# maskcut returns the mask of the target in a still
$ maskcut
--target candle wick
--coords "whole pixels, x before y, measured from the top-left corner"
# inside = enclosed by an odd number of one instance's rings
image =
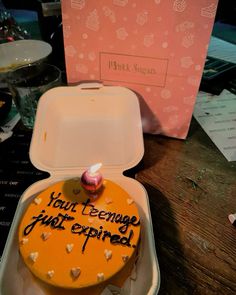
[[[97,171],[101,168],[102,164],[103,163],[99,163],[92,165],[89,169],[89,174],[93,175],[96,174]]]

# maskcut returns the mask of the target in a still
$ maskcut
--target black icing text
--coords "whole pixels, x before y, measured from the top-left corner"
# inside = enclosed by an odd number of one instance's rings
[[[28,225],[27,225],[24,230],[24,234],[25,236],[29,234],[32,231],[36,224],[47,226],[49,226],[53,229],[63,230],[65,229],[64,224],[65,220],[66,221],[74,220],[74,217],[67,215],[69,214],[64,214],[58,213],[58,215],[54,217],[55,216],[50,216],[46,214],[44,214],[46,210],[42,210],[40,214],[37,216],[33,216],[32,219],[35,220]]]
[[[84,206],[82,210],[82,215],[88,215],[92,217],[96,217],[96,216],[100,219],[104,220],[108,222],[112,222],[123,224],[118,228],[121,233],[126,233],[127,230],[130,225],[137,226],[140,224],[140,219],[139,221],[135,215],[131,217],[127,215],[123,215],[119,213],[111,212],[110,211],[98,210],[95,206],[91,204],[89,198],[87,201],[83,203]]]
[[[117,234],[113,234],[107,230],[103,230],[103,226],[100,226],[99,230],[93,227],[85,226],[78,223],[74,223],[71,228],[71,232],[74,234],[78,234],[79,236],[83,234],[86,238],[82,247],[82,252],[84,252],[87,243],[90,238],[96,238],[99,240],[105,241],[106,239],[110,239],[110,243],[113,244],[118,244],[129,247],[133,246],[130,243],[130,242],[133,236],[133,230],[130,230],[128,237]]]
[[[55,192],[52,192],[50,196],[50,202],[46,205],[48,206],[52,206],[53,208],[57,208],[62,209],[66,211],[70,210],[72,212],[76,212],[75,208],[78,204],[78,202],[74,202],[64,201],[59,198],[61,194],[62,193],[59,193],[55,196],[54,197]]]

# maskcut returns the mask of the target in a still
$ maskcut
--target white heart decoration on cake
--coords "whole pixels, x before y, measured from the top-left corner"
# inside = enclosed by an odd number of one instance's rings
[[[107,260],[111,259],[112,255],[112,251],[107,249],[106,250],[105,248],[104,253],[106,260]]]
[[[41,236],[41,238],[45,241],[51,236],[51,232],[43,232]]]
[[[55,272],[53,271],[55,270],[50,270],[50,272],[49,270],[47,274],[49,278],[52,278]]]
[[[112,203],[112,199],[110,198],[106,198],[105,200],[106,204],[108,204]]]
[[[129,257],[128,255],[122,255],[122,259],[124,262],[128,262],[127,261]]]
[[[127,203],[130,205],[135,201],[132,199],[127,199]]]
[[[29,259],[30,257],[31,261],[36,262],[37,258],[38,258],[39,254],[38,252],[31,252],[29,256]]]
[[[67,244],[66,247],[67,252],[70,253],[72,250],[74,246],[74,244]]]
[[[40,198],[35,198],[34,201],[35,204],[39,205],[41,203],[42,199]]]
[[[74,278],[78,278],[81,272],[80,268],[78,267],[73,268],[71,269],[71,273],[73,277]]]
[[[21,244],[24,245],[27,243],[28,243],[28,238],[24,238],[21,240]]]
[[[104,280],[104,273],[98,273],[97,276],[97,280],[100,282]]]

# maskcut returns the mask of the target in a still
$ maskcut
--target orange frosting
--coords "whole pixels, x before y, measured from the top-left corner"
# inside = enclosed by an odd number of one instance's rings
[[[21,255],[26,265],[36,277],[45,283],[44,285],[56,288],[55,294],[59,294],[58,289],[63,288],[74,290],[79,294],[99,294],[106,285],[114,284],[120,287],[131,272],[137,253],[140,236],[140,223],[138,210],[133,200],[126,191],[116,184],[109,180],[105,180],[101,191],[94,197],[85,192],[81,186],[79,178],[59,182],[51,186],[34,198],[23,216],[19,229],[19,247]]]

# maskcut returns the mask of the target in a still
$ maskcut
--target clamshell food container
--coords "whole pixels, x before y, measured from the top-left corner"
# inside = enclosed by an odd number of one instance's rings
[[[136,280],[132,280],[131,294],[140,295],[146,294],[151,295],[157,294],[160,286],[160,275],[154,240],[148,196],[143,186],[137,181],[123,175],[124,171],[136,165],[141,159],[144,152],[142,127],[138,99],[134,92],[126,88],[117,86],[107,86],[97,83],[85,83],[78,86],[58,87],[50,90],[41,96],[38,106],[33,134],[30,147],[30,160],[36,168],[49,172],[50,177],[33,184],[24,192],[20,199],[9,234],[3,254],[0,269],[0,295],[42,295],[43,291],[35,283],[30,272],[26,268],[19,257],[17,236],[18,226],[24,211],[32,198],[50,185],[60,180],[80,176],[87,167],[98,162],[103,163],[102,172],[103,176],[117,183],[129,193],[135,201],[138,207],[143,229],[142,231],[140,255],[136,268]]]

